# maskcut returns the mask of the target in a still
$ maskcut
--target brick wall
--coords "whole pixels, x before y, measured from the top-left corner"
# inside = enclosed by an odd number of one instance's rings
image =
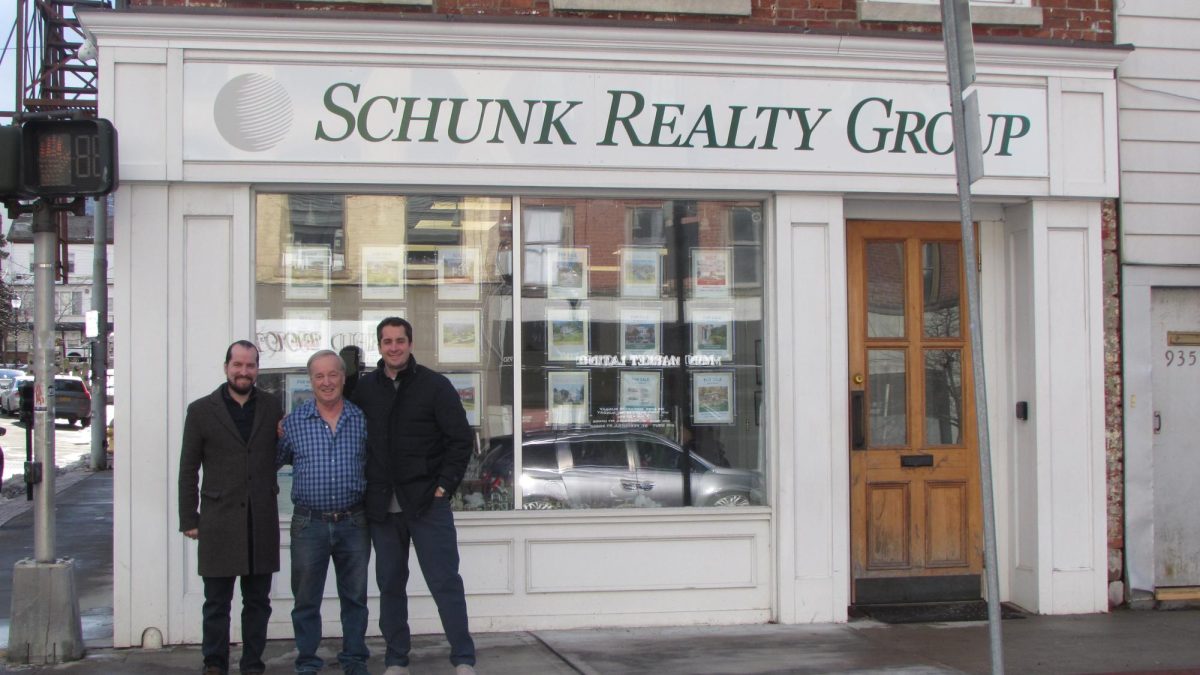
[[[1102,211],[1102,251],[1105,348],[1104,352],[1105,374],[1106,490],[1107,513],[1109,606],[1116,606],[1124,603],[1123,566],[1124,536],[1124,449],[1123,426],[1123,391],[1122,386],[1119,227],[1115,200],[1105,200]]]
[[[432,8],[425,8],[375,3],[303,2],[267,2],[252,0],[129,0],[130,7],[174,7],[232,9],[263,11],[291,10],[390,13],[402,15],[459,15],[540,19],[553,18],[698,25],[738,25],[750,28],[847,32],[896,33],[939,33],[940,23],[859,22],[856,0],[752,0],[750,16],[741,17],[640,13],[634,12],[554,11],[547,0],[435,0]],[[1033,0],[1033,5],[1043,10],[1042,26],[976,26],[976,36],[1112,43],[1113,39],[1113,0]]]

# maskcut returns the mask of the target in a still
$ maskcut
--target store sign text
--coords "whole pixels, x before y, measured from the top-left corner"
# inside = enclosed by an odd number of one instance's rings
[[[709,355],[686,355],[682,357],[674,355],[651,354],[653,355],[591,355],[581,356],[576,359],[576,367],[678,367],[682,365],[701,367],[722,365],[722,358]]]
[[[322,108],[329,114],[316,121],[315,141],[338,142],[357,139],[372,143],[389,142],[414,143],[576,145],[587,136],[578,128],[585,102],[579,100],[424,97],[365,94],[361,83],[338,82],[325,89]],[[691,105],[683,103],[648,101],[644,94],[630,90],[607,90],[608,107],[597,146],[747,150],[778,150],[785,145],[798,152],[817,149],[817,132],[833,108],[772,105]],[[953,151],[950,111],[906,109],[893,98],[869,95],[850,107],[844,137],[854,151],[864,154],[883,152],[946,155]],[[984,153],[1011,157],[1018,141],[1028,135],[1033,125],[1028,115],[1009,113],[988,113]]]

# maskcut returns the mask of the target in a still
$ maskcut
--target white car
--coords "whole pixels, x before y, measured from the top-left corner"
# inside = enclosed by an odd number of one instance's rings
[[[33,376],[27,375],[22,375],[14,379],[9,386],[0,393],[0,411],[5,413],[14,415],[19,413],[20,402],[19,395],[19,388],[21,383],[33,381]]]

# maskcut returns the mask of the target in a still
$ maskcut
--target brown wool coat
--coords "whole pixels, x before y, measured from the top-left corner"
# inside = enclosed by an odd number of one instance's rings
[[[199,528],[199,575],[209,577],[225,577],[278,572],[280,539],[275,460],[277,424],[283,414],[277,397],[258,389],[255,415],[249,444],[243,441],[222,397],[223,383],[214,392],[191,403],[188,408],[183,433],[178,489],[180,532]],[[253,520],[254,570],[250,570],[247,529],[247,504],[251,509]]]

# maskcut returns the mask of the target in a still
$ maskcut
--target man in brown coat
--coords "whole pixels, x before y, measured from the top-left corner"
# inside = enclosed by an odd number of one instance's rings
[[[225,675],[229,670],[230,610],[236,580],[240,576],[242,596],[242,654],[239,665],[242,674],[265,672],[262,657],[271,610],[269,596],[272,574],[279,570],[279,523],[275,466],[277,427],[283,413],[277,398],[255,387],[259,355],[255,344],[240,339],[227,349],[224,367],[227,380],[212,393],[189,404],[185,421],[179,475],[179,504],[180,532],[198,542],[198,570],[204,581],[203,638],[204,675]]]

